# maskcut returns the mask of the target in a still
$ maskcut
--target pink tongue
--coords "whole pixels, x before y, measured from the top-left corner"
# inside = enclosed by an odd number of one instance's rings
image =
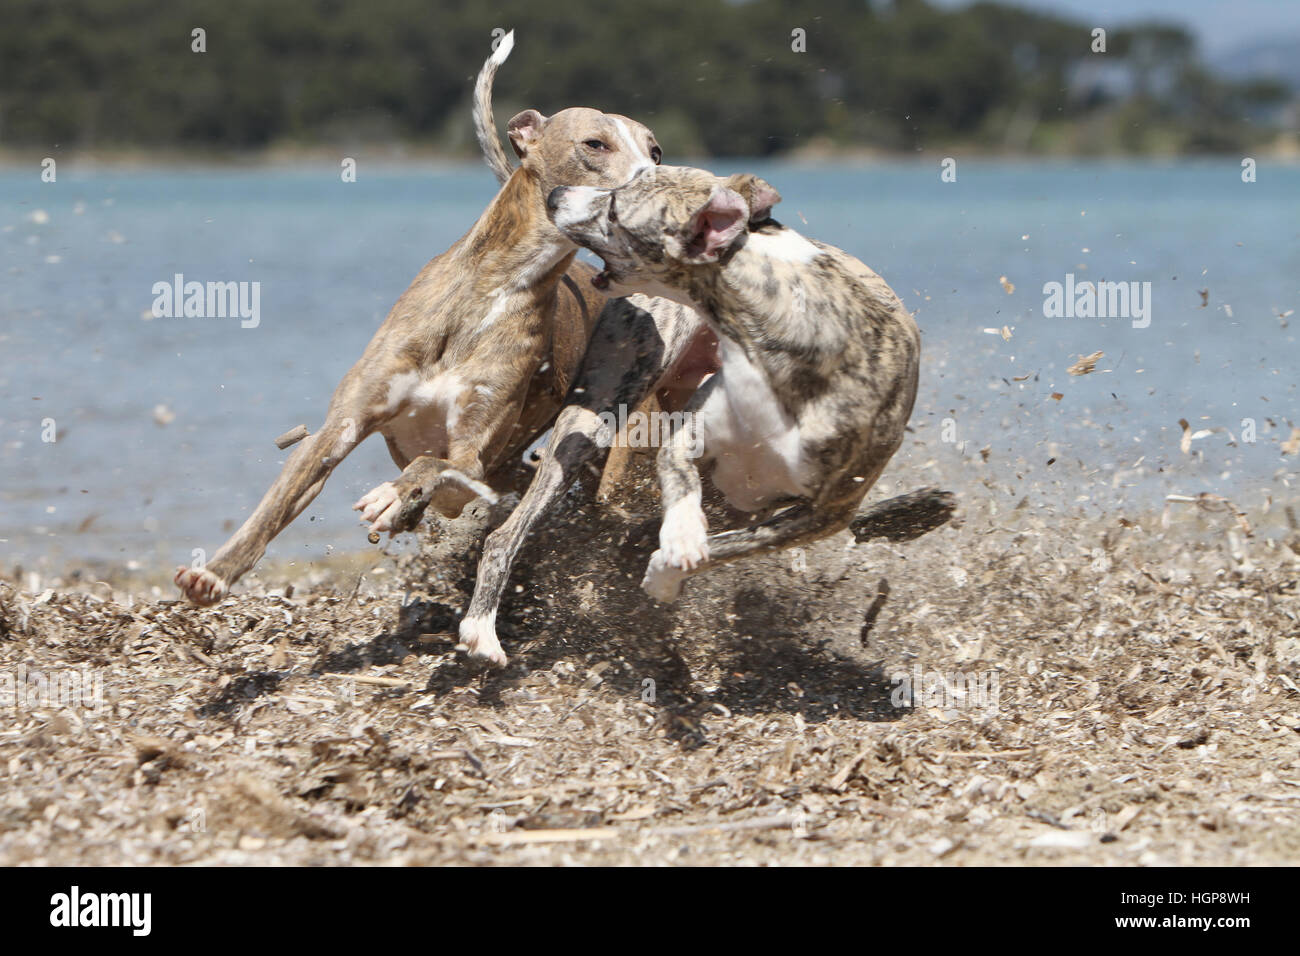
[[[607,271],[603,271],[592,277],[591,282],[594,287],[603,290],[608,288],[610,283],[609,275]]]

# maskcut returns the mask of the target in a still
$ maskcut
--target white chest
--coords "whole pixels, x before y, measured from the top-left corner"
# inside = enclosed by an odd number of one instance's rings
[[[716,386],[699,413],[706,455],[715,462],[712,480],[733,506],[752,512],[779,498],[809,494],[799,423],[783,409],[761,369],[752,364],[738,346],[724,337],[719,338],[719,357],[721,365]]]

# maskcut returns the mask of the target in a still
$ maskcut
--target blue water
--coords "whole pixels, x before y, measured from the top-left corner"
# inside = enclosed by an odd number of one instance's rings
[[[1300,313],[1300,270],[1300,168],[1260,165],[1257,183],[1241,183],[1239,164],[1226,161],[1173,164],[960,163],[956,183],[941,183],[937,163],[817,167],[753,162],[714,163],[717,172],[752,171],[770,180],[785,196],[775,215],[796,229],[855,253],[891,283],[924,329],[925,356],[912,437],[892,468],[900,484],[933,478],[974,494],[1031,494],[1036,505],[1150,510],[1166,491],[1228,493],[1249,509],[1271,496],[1295,501],[1296,458],[1279,455],[1297,409]],[[188,560],[192,547],[212,552],[250,511],[285,459],[271,439],[300,422],[316,428],[332,390],[416,272],[466,230],[492,196],[495,182],[480,166],[366,171],[351,185],[340,182],[337,168],[79,171],[64,165],[55,184],[41,183],[37,168],[0,170],[0,557],[10,562],[91,558],[159,564]],[[364,546],[349,504],[395,471],[380,439],[372,439],[340,467],[320,498],[273,546],[272,556],[289,557]],[[177,273],[189,280],[261,282],[260,325],[242,329],[238,318],[152,318],[153,285]],[[1148,329],[1124,319],[1044,318],[1043,285],[1090,279],[1151,282],[1152,316]],[[1178,418],[1219,431],[1180,452]],[[1077,355],[1105,351],[1091,376],[1066,374]],[[41,441],[44,420],[54,419],[57,441]],[[1246,418],[1255,421],[1256,442],[1241,441]],[[153,420],[158,404],[175,416],[166,426]],[[1007,325],[1012,340],[983,331]]]

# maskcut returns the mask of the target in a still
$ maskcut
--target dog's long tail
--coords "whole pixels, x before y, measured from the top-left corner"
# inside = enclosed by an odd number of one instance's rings
[[[514,46],[513,29],[500,39],[496,49],[485,62],[477,78],[474,93],[473,114],[477,137],[487,163],[498,180],[503,184],[511,177],[512,169],[503,147],[496,128],[492,107],[492,86],[497,69],[508,57]]]

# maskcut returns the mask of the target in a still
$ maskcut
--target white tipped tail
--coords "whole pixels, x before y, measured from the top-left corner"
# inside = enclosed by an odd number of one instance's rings
[[[490,57],[490,62],[498,66],[502,64],[508,57],[513,50],[514,42],[514,37],[513,30],[509,30],[501,39],[496,49]]]
[[[476,132],[486,162],[500,183],[504,184],[509,178],[513,171],[496,130],[492,107],[492,86],[497,69],[508,57],[513,50],[514,42],[513,29],[500,39],[496,49],[485,62],[477,79],[474,92],[473,115]]]

